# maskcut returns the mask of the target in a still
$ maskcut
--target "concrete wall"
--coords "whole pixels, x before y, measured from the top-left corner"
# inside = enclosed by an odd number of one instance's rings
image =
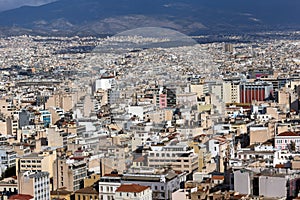
[[[241,170],[239,171],[234,172],[234,191],[239,192],[241,194],[251,194],[251,185],[250,172]]]
[[[272,198],[286,197],[287,194],[286,181],[285,177],[274,177],[264,176],[260,176],[259,179],[259,195],[262,195],[266,197],[274,197]]]
[[[269,131],[268,127],[250,127],[250,145],[257,143],[262,143],[270,139],[271,139],[271,135]]]

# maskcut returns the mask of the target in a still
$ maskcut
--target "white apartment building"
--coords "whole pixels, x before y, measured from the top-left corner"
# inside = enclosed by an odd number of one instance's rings
[[[115,174],[106,174],[100,178],[99,185],[99,199],[102,200],[110,200],[114,199],[115,193],[118,187],[121,186],[121,175]]]
[[[299,150],[300,148],[300,135],[294,132],[287,131],[282,133],[281,133],[275,136],[275,147],[276,149],[280,149],[285,150],[283,149],[288,149],[291,145],[293,142],[295,150]]]
[[[50,200],[50,182],[49,173],[47,172],[32,172],[28,171],[19,175],[20,178],[18,182],[18,192],[21,194],[26,194],[34,196],[34,200]]]
[[[240,101],[240,90],[239,81],[224,81],[223,84],[223,101],[226,103],[239,103]]]
[[[0,163],[1,165],[0,170],[0,174],[1,174],[8,168],[12,167],[16,165],[16,152],[14,151],[9,147],[2,146],[4,147],[0,148]]]

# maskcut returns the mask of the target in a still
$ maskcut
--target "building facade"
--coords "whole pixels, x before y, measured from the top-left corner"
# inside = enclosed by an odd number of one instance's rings
[[[19,194],[26,194],[31,195],[33,196],[35,200],[50,200],[50,182],[49,173],[47,172],[33,172],[27,171],[27,172],[19,174],[18,187]]]
[[[117,188],[115,195],[115,200],[125,200],[129,199],[136,200],[152,200],[152,192],[150,188],[150,187],[138,185],[139,184],[123,184]]]
[[[264,101],[272,95],[273,95],[273,86],[271,83],[263,82],[257,82],[253,83],[244,83],[240,84],[240,103],[252,103],[252,101]]]

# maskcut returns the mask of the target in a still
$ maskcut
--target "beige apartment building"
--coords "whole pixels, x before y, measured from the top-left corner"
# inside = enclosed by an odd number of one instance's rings
[[[226,103],[239,103],[240,101],[240,86],[238,81],[234,81],[233,80],[229,81],[224,81],[223,84],[223,101]]]
[[[11,116],[12,114],[17,108],[16,106],[10,97],[4,97],[6,98],[1,98],[0,101],[0,113],[3,113],[5,117]]]
[[[53,180],[53,186],[54,190],[62,188],[64,188],[68,191],[74,192],[80,189],[80,183],[83,182],[85,177],[87,177],[87,163],[83,160],[75,160],[73,159],[57,158],[53,164],[54,173]]]
[[[198,98],[201,98],[204,94],[203,89],[204,91],[204,85],[202,84],[194,84],[190,85],[190,91],[194,93],[196,93]]]
[[[0,116],[0,134],[5,135],[7,135],[8,131],[7,133],[7,122],[5,118],[1,118]]]
[[[16,158],[16,169],[17,175],[21,172],[31,171],[34,172],[49,172],[49,177],[52,178],[53,176],[53,165],[54,161],[56,158],[56,151],[54,150],[48,150],[50,151],[46,151],[39,153],[32,153],[28,155],[23,156],[19,158]]]
[[[250,145],[258,143],[262,143],[272,138],[272,136],[270,132],[268,127],[264,127],[263,126],[259,127],[250,127]]]
[[[186,144],[181,143],[183,144],[179,144],[172,146],[151,146],[152,150],[148,152],[148,166],[151,167],[158,168],[168,166],[172,166],[173,170],[180,171],[184,171],[190,173],[198,169],[198,164],[199,160],[198,156],[191,147],[190,147]]]
[[[158,110],[154,110],[156,111],[149,112],[145,114],[145,119],[143,120],[148,121],[148,120],[154,123],[161,123],[165,121],[171,121],[173,116],[173,111],[170,109],[160,109]]]
[[[101,158],[101,167],[102,175],[106,174],[110,174],[112,171],[116,170],[121,173],[125,170],[126,170],[126,158],[128,158],[129,149],[128,147],[114,146],[105,147],[105,149],[105,157]]]
[[[75,98],[73,94],[61,92],[53,95],[47,100],[46,104],[46,108],[53,107],[58,107],[64,109],[66,111],[68,111],[74,107],[76,100],[75,102]]]

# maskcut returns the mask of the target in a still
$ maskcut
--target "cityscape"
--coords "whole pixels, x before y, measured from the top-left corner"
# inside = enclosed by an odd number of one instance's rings
[[[248,33],[208,34],[188,35],[174,29],[161,26],[143,26],[112,34],[100,35],[65,35],[26,33],[0,35],[0,200],[215,200],[240,199],[251,200],[300,199],[300,30],[267,30]]]

